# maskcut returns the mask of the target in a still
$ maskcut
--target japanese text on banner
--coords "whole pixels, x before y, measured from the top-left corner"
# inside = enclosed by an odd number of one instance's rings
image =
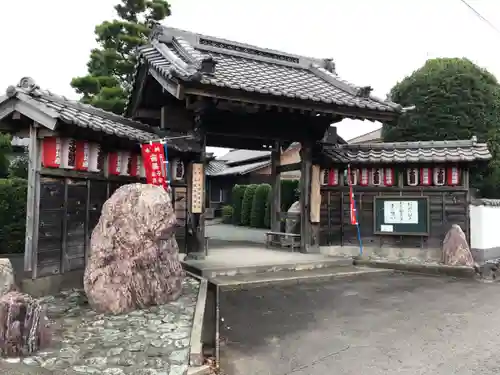
[[[164,149],[161,143],[157,142],[159,143],[145,144],[141,145],[142,155],[146,177],[147,183],[150,184],[161,186],[166,189],[167,187],[167,182],[165,176],[165,165]]]

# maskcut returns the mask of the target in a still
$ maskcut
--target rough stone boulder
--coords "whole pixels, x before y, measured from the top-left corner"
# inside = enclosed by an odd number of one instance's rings
[[[99,312],[118,314],[150,306],[164,304],[180,297],[184,273],[178,258],[178,246],[174,236],[176,220],[169,193],[157,186],[137,183],[120,187],[104,204],[100,219],[92,234],[90,254],[84,274],[84,286],[90,305]]]
[[[453,224],[451,228],[448,232],[443,242],[442,253],[442,261],[445,265],[456,266],[464,266],[473,267],[475,263],[464,233],[459,225]]]
[[[5,258],[0,258],[0,297],[9,292],[15,289],[15,280],[13,267],[9,259]]]
[[[37,350],[47,347],[50,341],[50,335],[45,310],[40,303],[28,295],[20,293],[16,291],[11,291],[0,297],[0,356],[24,356],[34,354]]]

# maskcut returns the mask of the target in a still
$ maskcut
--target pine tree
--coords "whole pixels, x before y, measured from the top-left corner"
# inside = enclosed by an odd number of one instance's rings
[[[171,14],[169,3],[165,0],[124,0],[114,7],[120,19],[103,22],[95,27],[96,40],[99,46],[91,51],[89,60],[87,64],[88,72],[86,76],[72,78],[71,85],[77,93],[82,94],[82,102],[119,114],[123,113],[126,103],[128,93],[132,85],[136,61],[135,52],[137,48],[146,43],[152,26],[156,23],[162,21]]]

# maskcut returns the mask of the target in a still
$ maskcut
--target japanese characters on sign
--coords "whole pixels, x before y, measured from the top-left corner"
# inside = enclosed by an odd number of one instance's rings
[[[419,224],[418,213],[418,201],[408,201],[388,201],[384,202],[384,223],[389,224]]]
[[[162,144],[158,142],[159,143],[145,144],[141,145],[142,153],[142,157],[146,174],[146,180],[148,184],[151,184],[161,186],[166,189],[167,187],[167,182],[165,176],[165,165],[164,148]]]
[[[199,163],[192,164],[192,188],[191,195],[192,193],[191,201],[191,205],[192,213],[203,213],[204,187],[204,173],[203,164]]]

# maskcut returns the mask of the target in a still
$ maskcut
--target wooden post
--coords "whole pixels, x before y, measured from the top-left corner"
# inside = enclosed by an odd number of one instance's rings
[[[24,268],[25,272],[31,272],[31,276],[34,280],[37,276],[37,264],[38,260],[37,253],[38,243],[40,188],[41,151],[41,142],[38,138],[38,133],[39,127],[38,123],[34,122],[30,126],[29,133],[30,139],[29,143],[28,178],[27,196],[26,219],[25,251],[24,258]]]
[[[300,233],[301,235],[301,252],[307,252],[311,251],[311,231],[312,231],[310,219],[310,207],[311,185],[312,159],[312,146],[310,142],[302,142],[300,153],[301,159],[301,168],[300,191],[300,199],[301,219],[300,223],[301,229]]]
[[[196,157],[189,169],[189,176],[188,188],[189,194],[188,201],[190,202],[189,207],[189,226],[187,242],[186,253],[186,260],[193,259],[204,259],[206,254],[205,243],[205,210],[206,206],[205,191],[206,172],[205,174],[206,160],[206,135],[202,128],[202,113],[198,113],[195,117],[194,132],[195,136],[200,143],[201,151]]]
[[[280,166],[281,150],[281,142],[276,141],[271,153],[271,177],[273,186],[272,187],[271,215],[271,231],[276,232],[281,232],[281,219],[280,215],[281,211],[281,175],[277,168]]]

